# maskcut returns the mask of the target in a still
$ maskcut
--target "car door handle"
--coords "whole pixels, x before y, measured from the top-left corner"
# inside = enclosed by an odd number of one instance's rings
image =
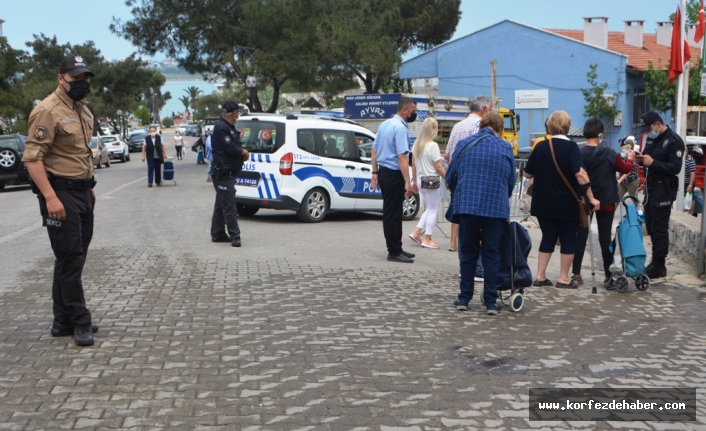
[[[371,170],[371,169],[366,167],[362,167],[361,170],[361,171],[366,172],[370,172]]]
[[[351,165],[346,165],[346,169],[348,169],[355,170],[355,166]]]

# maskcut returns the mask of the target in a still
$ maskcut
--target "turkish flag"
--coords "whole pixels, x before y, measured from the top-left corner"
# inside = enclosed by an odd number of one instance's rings
[[[698,21],[696,26],[694,39],[696,43],[700,42],[704,35],[706,22],[704,11],[704,0],[701,0],[700,4],[700,8],[698,17]]]
[[[684,54],[682,58],[682,51],[680,47],[682,27],[681,24],[681,10],[678,3],[673,26],[669,71],[669,84],[673,83],[674,79],[678,76],[683,73],[683,66],[688,60],[689,62],[691,56],[688,44],[684,39]]]
[[[264,140],[268,140],[272,138],[272,130],[262,129],[259,134],[259,139]]]

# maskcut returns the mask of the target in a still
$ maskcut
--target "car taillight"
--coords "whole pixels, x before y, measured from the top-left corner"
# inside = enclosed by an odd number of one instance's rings
[[[282,157],[280,161],[280,166],[279,170],[282,175],[292,175],[293,157],[293,153],[287,153],[282,156]]]
[[[120,143],[116,141],[117,142],[115,142],[111,145],[116,146],[120,146]]]

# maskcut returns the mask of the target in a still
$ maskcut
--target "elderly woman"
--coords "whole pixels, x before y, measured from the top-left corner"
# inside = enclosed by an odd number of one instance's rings
[[[476,263],[480,254],[485,272],[483,297],[487,314],[496,316],[502,307],[496,304],[500,257],[499,250],[503,229],[509,218],[509,199],[512,194],[516,178],[515,163],[512,146],[498,137],[503,129],[503,119],[498,113],[490,112],[482,116],[479,132],[459,142],[445,178],[454,195],[453,212],[459,223],[461,270],[460,293],[454,305],[457,310],[468,310],[468,304],[474,294],[474,278]]]
[[[531,214],[537,218],[542,232],[538,258],[538,271],[533,286],[553,286],[552,282],[546,277],[546,271],[558,238],[561,243],[560,275],[555,287],[564,288],[577,288],[579,284],[578,280],[569,279],[569,271],[575,254],[579,214],[580,209],[576,199],[557,169],[557,165],[576,193],[580,196],[582,191],[586,194],[593,209],[598,209],[600,202],[594,198],[588,176],[584,169],[581,153],[576,143],[566,137],[571,125],[571,119],[565,111],[555,111],[549,118],[546,125],[547,131],[552,137],[537,144],[530,155],[525,168],[525,178],[534,179],[531,209]],[[556,155],[556,165],[552,152]]]

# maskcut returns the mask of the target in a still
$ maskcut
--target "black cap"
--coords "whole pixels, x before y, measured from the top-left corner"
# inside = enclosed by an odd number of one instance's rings
[[[642,124],[642,126],[650,126],[656,122],[664,123],[661,117],[657,112],[653,111],[650,111],[645,113],[640,117]]]
[[[94,76],[94,73],[90,69],[88,65],[80,55],[69,55],[61,62],[59,73],[68,73],[72,76],[75,77],[84,73]]]
[[[232,101],[227,101],[222,105],[223,115],[231,113],[235,111],[239,111],[240,109],[239,104],[238,106],[237,102],[230,100]]]

